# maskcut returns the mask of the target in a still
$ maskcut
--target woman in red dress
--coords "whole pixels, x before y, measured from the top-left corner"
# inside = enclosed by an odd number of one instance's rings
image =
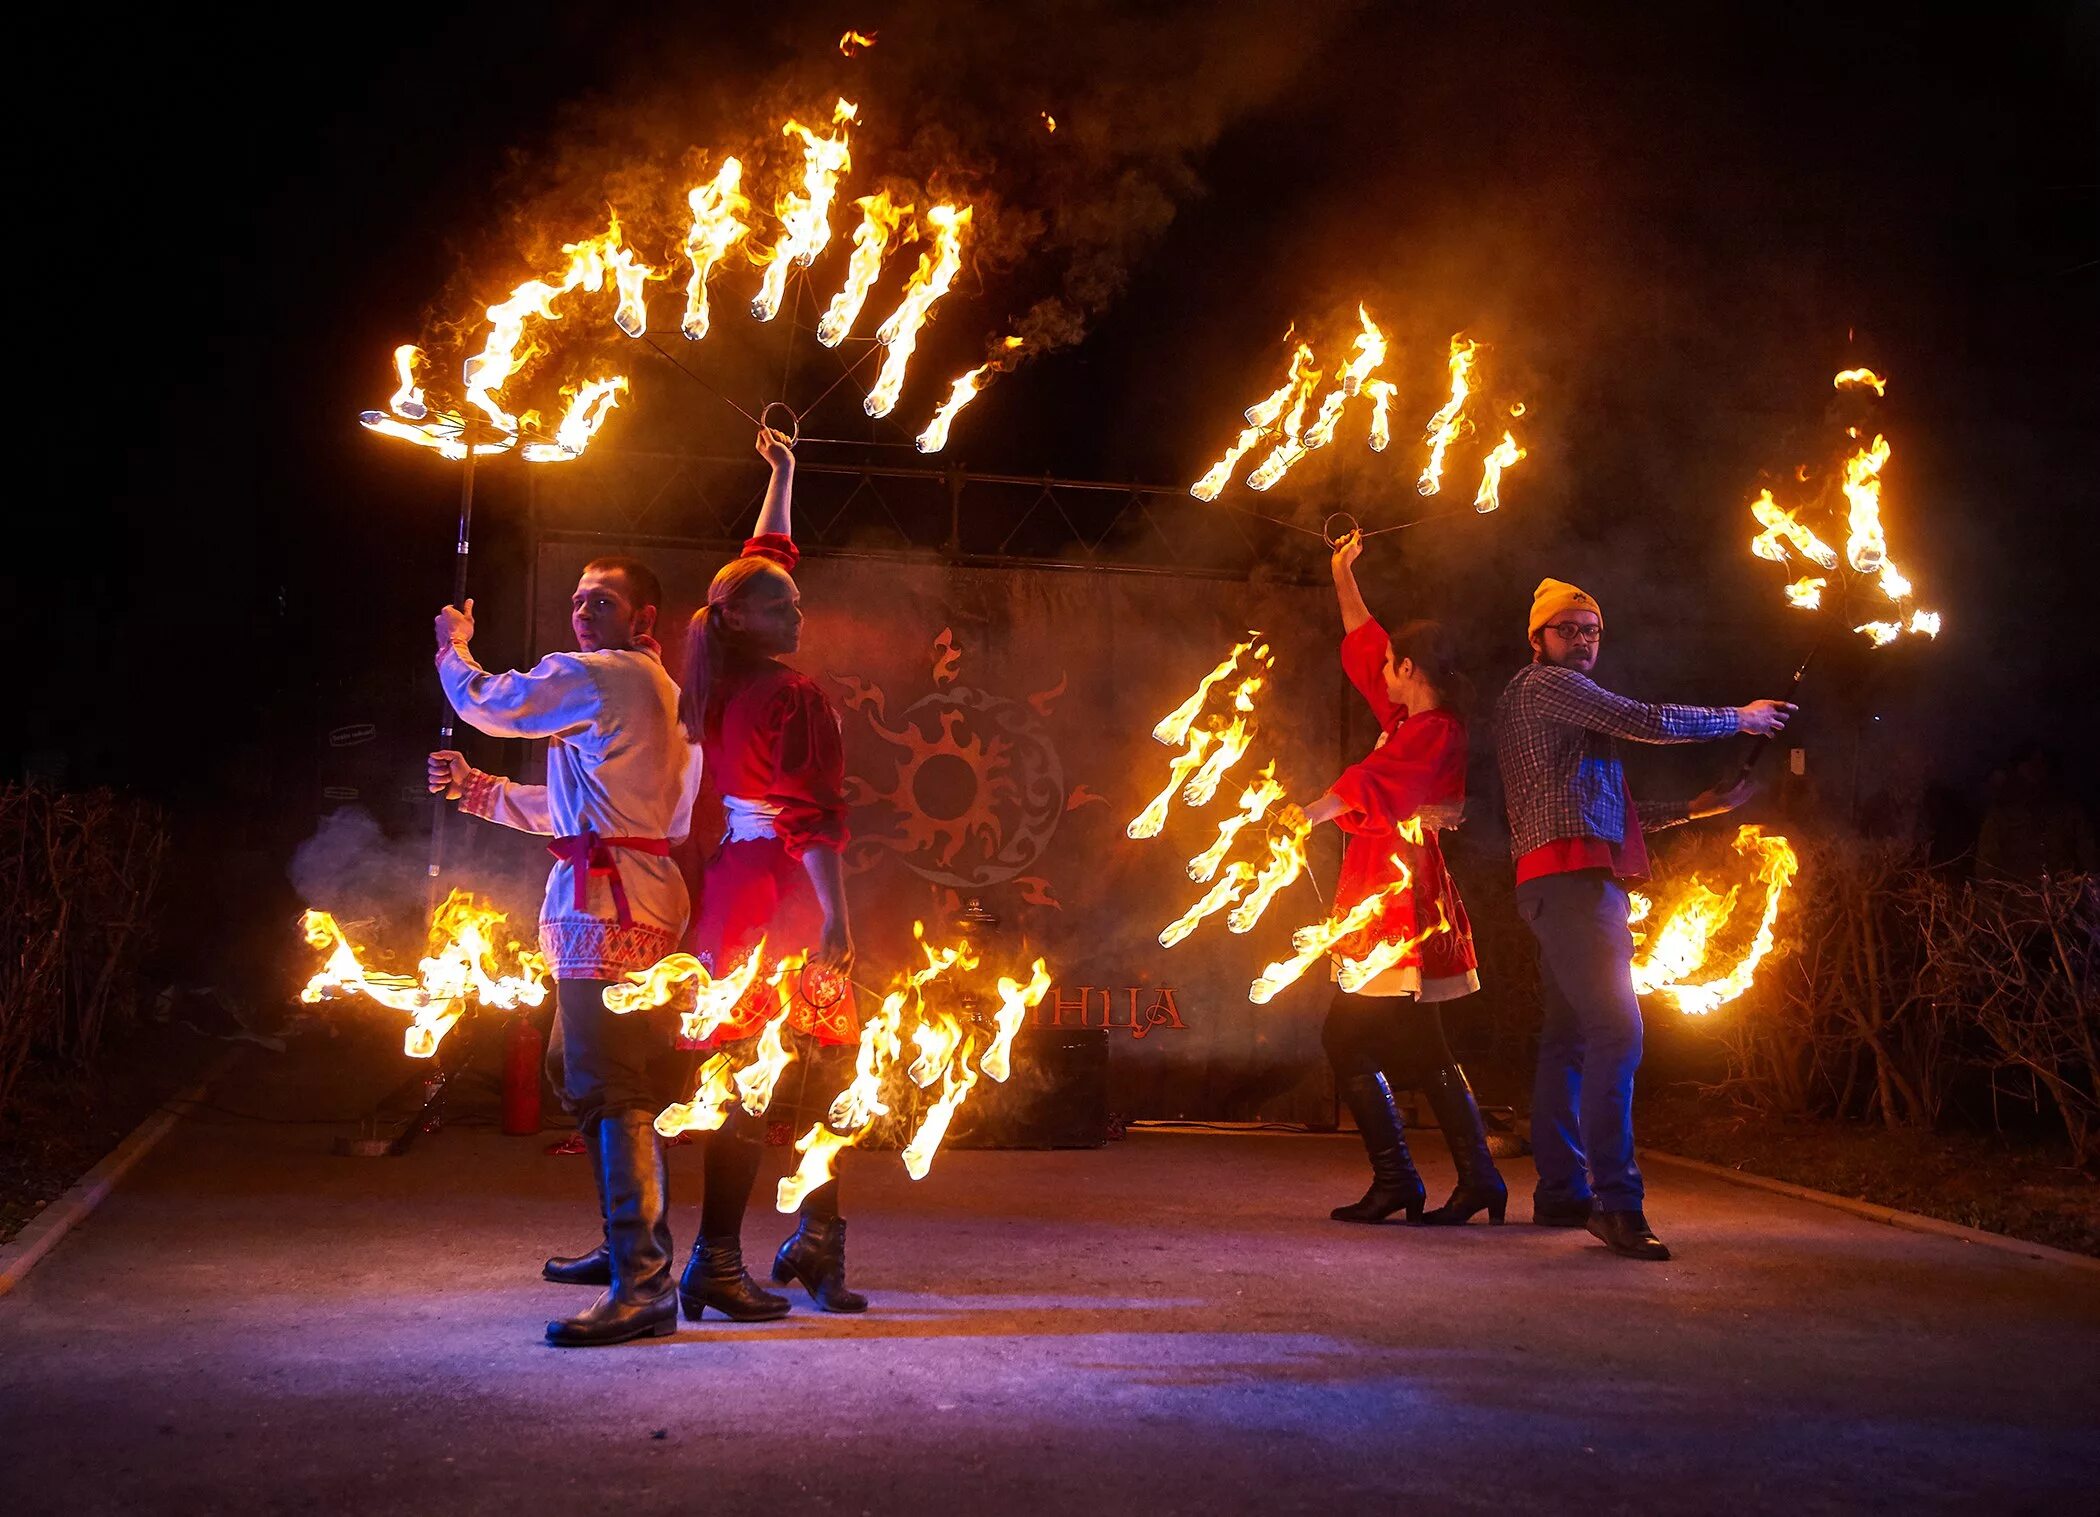
[[[793,457],[786,439],[766,429],[756,443],[774,471],[755,532],[740,556],[719,571],[687,631],[679,716],[688,740],[703,747],[705,780],[722,801],[726,825],[721,845],[704,866],[684,947],[716,974],[731,971],[764,939],[765,967],[718,1043],[755,1035],[777,1010],[776,993],[766,984],[772,966],[791,954],[804,953],[815,972],[798,975],[790,1023],[808,1062],[822,1049],[857,1044],[860,1030],[849,984],[853,948],[841,857],[848,836],[840,720],[818,683],[777,660],[798,650],[803,617],[792,571],[799,559],[791,528]],[[691,1319],[710,1306],[737,1320],[767,1320],[787,1313],[787,1299],[759,1287],[744,1269],[740,1228],[759,1164],[763,1125],[734,1106],[727,1126],[707,1137],[702,1226],[680,1288]],[[777,1283],[798,1278],[824,1311],[861,1312],[868,1302],[845,1286],[844,1230],[836,1179],[804,1197],[798,1230],[779,1249],[772,1272]],[[829,1090],[819,1079],[800,1083]]]
[[[1315,824],[1333,819],[1349,836],[1333,907],[1338,916],[1397,882],[1404,868],[1412,884],[1390,896],[1370,926],[1340,946],[1341,958],[1362,960],[1376,943],[1412,944],[1396,961],[1350,991],[1336,990],[1321,1039],[1371,1160],[1372,1184],[1361,1200],[1331,1211],[1336,1220],[1377,1223],[1404,1209],[1409,1221],[1457,1225],[1484,1209],[1501,1223],[1508,1194],[1487,1146],[1477,1102],[1445,1041],[1438,1004],[1478,990],[1477,963],[1468,919],[1444,860],[1436,829],[1457,827],[1463,811],[1467,749],[1466,725],[1454,709],[1469,693],[1447,629],[1432,621],[1410,621],[1390,636],[1367,609],[1353,576],[1362,538],[1354,532],[1337,545],[1332,565],[1345,631],[1341,654],[1344,671],[1372,708],[1382,731],[1376,746],[1308,808],[1286,808],[1285,820]],[[1394,1084],[1421,1089],[1428,1097],[1452,1154],[1459,1184],[1445,1205],[1424,1214],[1425,1189],[1409,1155],[1394,1094]]]

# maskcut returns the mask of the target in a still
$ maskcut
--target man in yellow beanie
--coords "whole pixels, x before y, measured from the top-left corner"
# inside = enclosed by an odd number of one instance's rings
[[[1516,869],[1518,910],[1538,941],[1543,1020],[1532,1108],[1532,1136],[1538,1176],[1533,1221],[1544,1226],[1585,1226],[1617,1254],[1657,1261],[1670,1256],[1645,1219],[1643,1182],[1634,1157],[1630,1099],[1643,1048],[1641,1014],[1631,977],[1632,945],[1624,884],[1648,873],[1643,831],[1727,812],[1748,799],[1748,781],[1680,803],[1635,803],[1627,783],[1618,742],[1680,743],[1779,733],[1796,708],[1780,700],[1716,707],[1640,703],[1609,692],[1591,680],[1605,626],[1598,601],[1574,584],[1548,577],[1536,589],[1527,625],[1534,661],[1511,679],[1496,704],[1496,740]]]

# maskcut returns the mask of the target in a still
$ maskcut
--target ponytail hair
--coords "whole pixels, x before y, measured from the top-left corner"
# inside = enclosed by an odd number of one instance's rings
[[[727,607],[742,600],[763,574],[784,572],[764,557],[750,556],[733,560],[720,569],[708,588],[706,601],[689,619],[685,641],[679,709],[680,726],[688,743],[700,743],[719,732],[720,714],[718,693],[723,677],[736,665],[753,657],[722,614]]]
[[[1470,710],[1474,697],[1473,683],[1460,666],[1457,640],[1447,625],[1437,621],[1419,619],[1406,622],[1390,634],[1391,655],[1396,666],[1401,659],[1411,660],[1419,673],[1436,692],[1441,704],[1463,718]]]

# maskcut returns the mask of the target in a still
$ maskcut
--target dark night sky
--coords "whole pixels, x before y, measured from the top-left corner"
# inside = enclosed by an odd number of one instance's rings
[[[384,26],[368,7],[304,42],[195,12],[143,23],[111,58],[90,38],[59,53],[100,59],[70,97],[91,129],[46,152],[39,198],[63,248],[92,252],[104,341],[138,362],[118,428],[83,425],[51,473],[66,552],[24,579],[66,595],[69,629],[4,757],[215,808],[274,774],[282,802],[311,808],[302,765],[345,670],[376,662],[420,674],[429,612],[448,584],[452,488],[446,467],[361,435],[354,414],[385,397],[390,347],[523,276],[522,243],[583,232],[621,171],[764,128],[779,101],[852,90],[890,162],[924,174],[946,146],[1018,214],[1052,204],[1083,226],[1098,194],[1106,245],[1039,238],[1028,255],[974,274],[928,340],[926,373],[958,371],[988,334],[1084,255],[1127,278],[1082,343],[1022,369],[984,397],[956,445],[974,466],[1151,480],[1193,479],[1276,372],[1282,329],[1371,299],[1420,358],[1459,327],[1486,335],[1534,405],[1533,454],[1501,519],[1409,543],[1389,582],[1496,636],[1542,571],[1584,577],[1656,640],[1695,606],[1704,632],[1651,669],[1786,670],[1795,650],[1771,581],[1741,552],[1747,495],[1822,419],[1832,370],[1859,361],[1893,375],[1891,517],[1904,562],[1951,632],[1888,675],[1917,729],[1947,734],[1934,766],[1965,774],[2031,733],[2073,756],[2095,739],[2085,604],[2095,568],[2096,456],[2096,8],[2012,5],[1966,20],[1941,7],[1761,5],[1539,8],[1491,4],[787,5],[722,20],[720,7],[540,7],[467,3]],[[660,371],[634,370],[646,394],[611,424],[648,445],[743,446],[743,424]],[[39,280],[66,394],[111,394],[58,280]],[[1405,505],[1341,475],[1326,487],[1374,517]],[[881,29],[877,50],[850,64],[832,46],[845,24]],[[52,636],[36,597],[15,595],[27,636]],[[1032,130],[1039,104],[1063,118],[1061,142]]]

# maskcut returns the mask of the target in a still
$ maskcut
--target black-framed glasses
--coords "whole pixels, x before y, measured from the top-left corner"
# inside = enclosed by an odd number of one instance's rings
[[[1601,642],[1603,631],[1601,625],[1586,624],[1569,621],[1545,624],[1544,630],[1551,630],[1567,641],[1580,641]]]

